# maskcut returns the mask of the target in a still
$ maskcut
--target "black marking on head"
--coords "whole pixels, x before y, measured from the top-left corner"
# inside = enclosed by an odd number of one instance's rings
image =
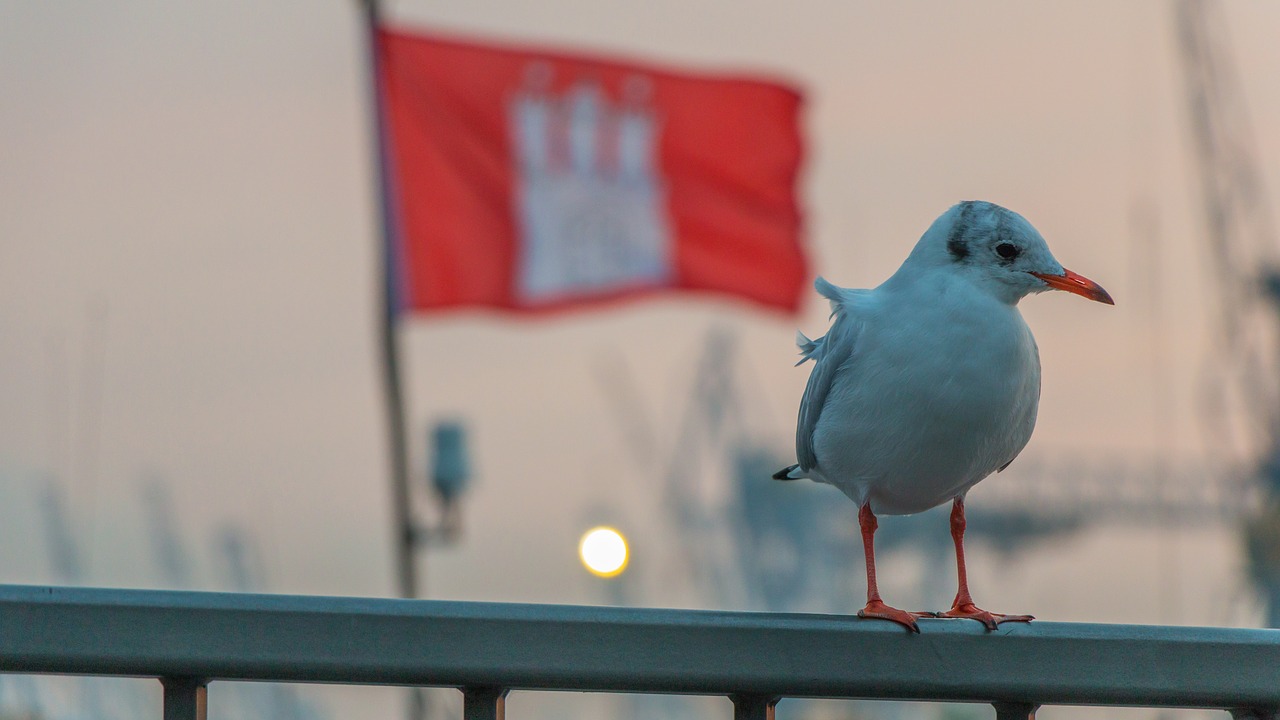
[[[956,262],[961,262],[969,256],[970,252],[965,236],[971,225],[971,216],[976,204],[973,200],[961,203],[960,214],[953,226],[947,240],[947,250]]]
[[[1017,243],[1013,241],[1013,234],[1009,226],[1010,212],[1003,207],[992,205],[993,210],[995,210],[996,226],[993,233],[996,251],[999,258],[999,262],[1004,265],[1010,265],[1019,257],[1021,250]],[[1007,255],[998,249],[1004,245],[1009,245],[1013,247],[1012,254]]]

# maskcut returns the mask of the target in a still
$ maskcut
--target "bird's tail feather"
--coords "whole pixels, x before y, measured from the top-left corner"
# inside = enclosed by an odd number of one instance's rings
[[[798,464],[793,464],[776,472],[772,475],[772,479],[784,481],[789,481],[799,479],[804,476]]]

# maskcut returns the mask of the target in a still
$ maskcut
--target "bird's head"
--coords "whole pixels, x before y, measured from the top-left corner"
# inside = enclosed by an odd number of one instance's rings
[[[914,265],[942,267],[962,275],[1005,302],[1015,304],[1024,296],[1052,289],[1063,290],[1106,304],[1115,304],[1108,293],[1096,283],[1063,267],[1054,257],[1040,233],[1021,215],[995,204],[981,201],[966,201],[953,206],[933,223],[913,250],[903,268]]]

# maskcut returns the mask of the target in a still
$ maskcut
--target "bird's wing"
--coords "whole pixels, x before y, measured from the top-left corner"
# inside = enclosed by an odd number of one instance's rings
[[[810,360],[815,362],[801,401],[797,426],[797,458],[802,471],[809,471],[818,464],[813,442],[813,432],[821,414],[828,394],[841,368],[852,355],[861,325],[854,311],[855,300],[868,291],[839,288],[820,277],[815,282],[815,289],[830,301],[834,320],[826,336],[812,341],[798,332],[797,343],[801,350],[802,358],[797,364]]]

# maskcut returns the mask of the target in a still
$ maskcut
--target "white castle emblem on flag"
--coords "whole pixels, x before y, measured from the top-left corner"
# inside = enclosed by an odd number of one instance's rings
[[[518,252],[517,292],[525,301],[548,301],[575,295],[601,293],[632,287],[668,284],[672,271],[664,186],[656,163],[659,123],[649,105],[651,81],[639,75],[625,80],[620,104],[612,104],[595,81],[579,79],[560,97],[550,92],[553,72],[548,63],[538,62],[526,68],[524,84],[509,105],[517,183],[516,219],[521,241]]]

